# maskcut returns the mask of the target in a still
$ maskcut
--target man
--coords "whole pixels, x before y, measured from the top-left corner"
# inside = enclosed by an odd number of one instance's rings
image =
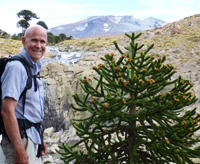
[[[2,110],[2,114],[6,131],[6,135],[3,136],[2,144],[2,149],[6,158],[7,164],[38,164],[42,163],[41,157],[47,153],[47,147],[44,142],[44,148],[37,158],[38,146],[43,142],[39,132],[37,128],[33,126],[25,130],[24,135],[25,137],[22,136],[22,133],[19,129],[17,119],[26,119],[31,122],[36,123],[43,121],[44,114],[43,107],[43,87],[42,83],[39,78],[32,79],[32,88],[26,91],[26,96],[24,110],[23,109],[23,102],[22,97],[20,100],[20,96],[26,85],[28,77],[27,73],[25,68],[20,61],[15,60],[7,63],[6,67],[1,79],[2,85],[2,97],[3,103]],[[31,70],[33,75],[37,75],[41,68],[41,64],[39,60],[44,54],[46,49],[47,37],[46,30],[42,26],[38,25],[28,27],[26,31],[24,36],[22,39],[22,43],[24,47],[22,51],[18,56],[25,58],[31,66]]]

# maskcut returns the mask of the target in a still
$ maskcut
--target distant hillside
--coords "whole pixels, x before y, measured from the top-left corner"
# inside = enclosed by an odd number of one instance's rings
[[[154,48],[149,53],[157,57],[167,56],[167,61],[173,64],[178,67],[182,73],[192,80],[196,80],[194,75],[190,74],[196,74],[200,73],[200,13],[192,16],[185,18],[179,21],[167,24],[161,27],[157,27],[153,29],[149,30],[142,31],[142,35],[137,42],[142,43],[146,45],[154,43]],[[65,41],[58,45],[60,47],[64,49],[75,46],[76,48],[68,51],[91,51],[96,52],[95,55],[98,56],[100,54],[104,55],[111,52],[116,52],[116,50],[112,43],[115,39],[123,50],[123,47],[129,44],[129,40],[123,35],[116,35],[114,36],[89,38],[81,39],[76,39]]]
[[[68,36],[72,36],[75,38],[87,38],[99,36],[122,34],[126,32],[138,32],[149,29],[153,29],[153,28],[162,26],[167,23],[163,21],[155,18],[150,17],[146,19],[142,19],[136,18],[133,16],[128,15],[122,16],[115,16],[109,15],[111,16],[93,16],[77,22],[75,23],[65,25],[61,25],[57,27],[51,28],[50,31],[51,32],[55,35],[59,35],[60,33],[64,33]]]
[[[171,23],[169,23],[161,27],[157,27],[153,29],[141,31],[142,32],[142,36],[140,38],[139,42],[142,42],[146,44],[150,44],[154,43],[155,45],[152,51],[156,53],[157,54],[159,53],[168,55],[171,54],[172,49],[174,49],[173,53],[177,54],[182,53],[182,55],[191,51],[198,54],[200,50],[200,15],[196,13],[196,15],[191,16],[183,19],[179,21]],[[112,43],[115,39],[121,46],[125,46],[127,41],[126,38],[123,32],[123,35],[108,36],[102,37],[87,38],[67,40],[59,44],[60,47],[64,46],[65,48],[69,46],[75,46],[79,47],[80,50],[87,51],[96,51],[102,47],[112,46],[114,44]]]

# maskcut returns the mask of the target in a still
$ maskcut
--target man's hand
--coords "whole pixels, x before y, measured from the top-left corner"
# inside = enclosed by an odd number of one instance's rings
[[[44,149],[45,150],[41,151],[41,156],[45,156],[43,155],[47,154],[47,146],[45,142],[43,142],[44,144]]]
[[[25,150],[23,148],[22,151],[17,150],[19,151],[15,151],[15,156],[14,161],[15,159],[15,164],[29,164],[28,160],[28,156]]]

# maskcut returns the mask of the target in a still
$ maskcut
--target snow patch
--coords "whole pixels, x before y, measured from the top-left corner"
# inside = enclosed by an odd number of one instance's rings
[[[122,17],[120,16],[115,16],[115,20],[119,23]]]
[[[109,31],[110,29],[109,30],[109,25],[106,23],[104,23],[103,26],[104,26],[103,30],[105,31]]]
[[[84,20],[90,21],[95,19],[99,17],[97,16],[92,16],[87,18]]]
[[[108,25],[109,24],[105,23],[103,24],[104,28],[108,27]]]
[[[142,17],[137,17],[137,15],[135,18],[143,21],[147,19]]]
[[[113,19],[109,19],[114,23],[119,24],[119,23],[122,18],[121,16],[115,16],[113,21]]]
[[[71,31],[84,31],[88,25],[88,23],[87,23],[82,26],[77,27]]]
[[[63,27],[59,27],[55,30],[60,30],[65,29]]]
[[[105,31],[109,31],[109,29],[102,29]]]

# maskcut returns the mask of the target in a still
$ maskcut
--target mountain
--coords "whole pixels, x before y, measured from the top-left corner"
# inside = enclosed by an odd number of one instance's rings
[[[146,19],[140,19],[130,15],[120,16],[116,16],[110,15],[108,16],[93,16],[74,23],[63,25],[51,28],[49,31],[53,33],[54,35],[58,35],[61,33],[65,33],[67,37],[68,36],[71,36],[75,38],[85,38],[110,35],[122,34],[126,32],[138,32],[149,29],[153,29],[153,28],[162,26],[166,24],[167,23],[163,21],[152,17],[150,17]]]

